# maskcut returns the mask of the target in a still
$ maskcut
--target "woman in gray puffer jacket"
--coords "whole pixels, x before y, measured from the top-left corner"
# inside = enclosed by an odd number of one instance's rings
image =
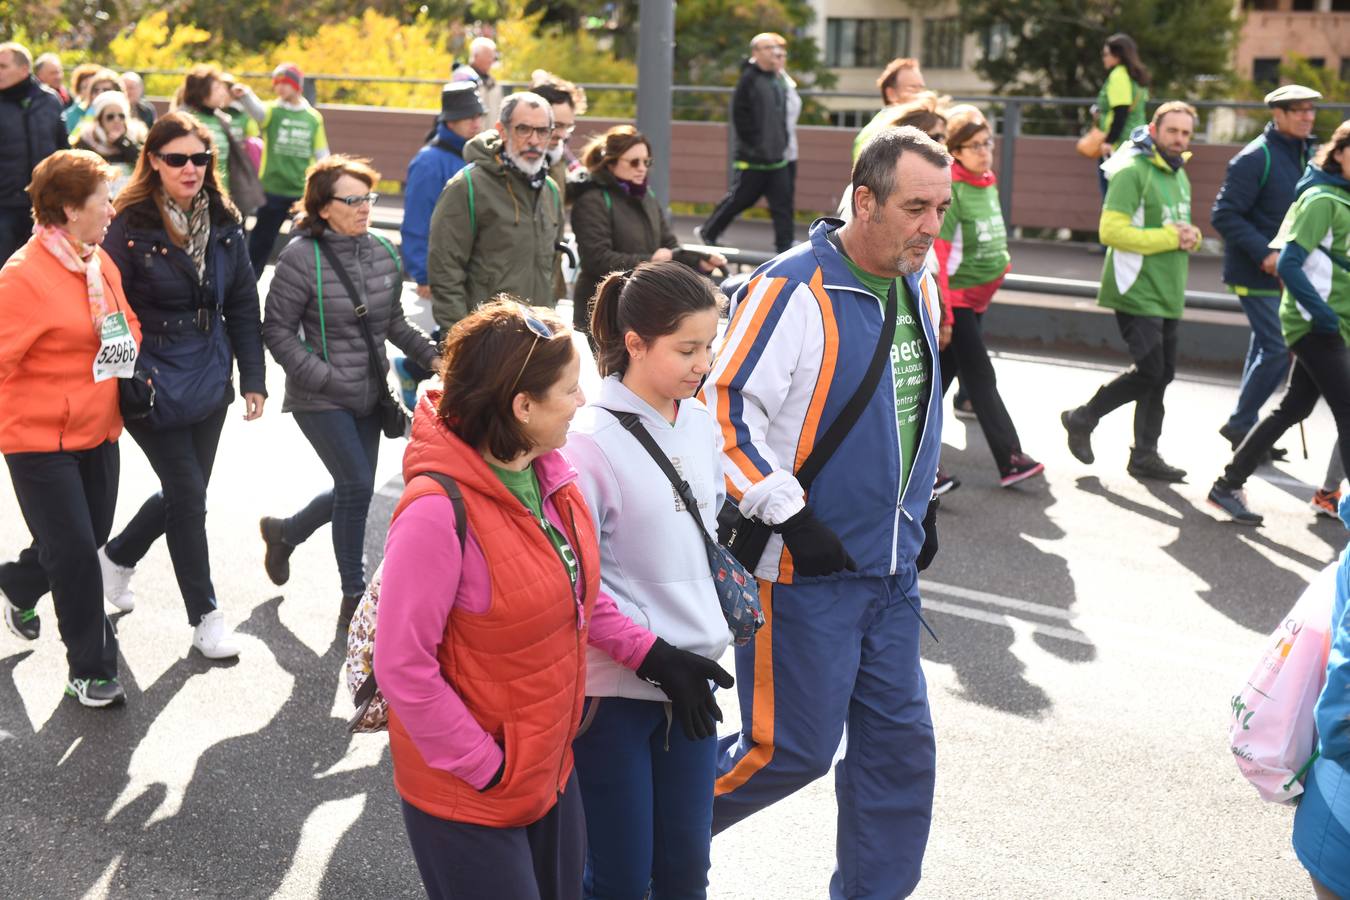
[[[264,517],[259,524],[266,547],[264,563],[269,578],[278,586],[289,580],[289,554],[323,524],[330,522],[343,595],[338,625],[345,626],[366,586],[363,558],[365,522],[372,497],[381,425],[379,395],[388,392],[385,344],[389,340],[420,365],[432,369],[437,359],[436,347],[427,334],[406,320],[401,306],[402,274],[396,251],[386,240],[367,231],[375,194],[370,192],[381,176],[364,160],[335,154],[315,164],[308,173],[297,236],[280,254],[267,297],[263,334],[267,346],[286,374],[284,412],[290,412],[334,479],[334,486],[289,518]],[[380,378],[376,378],[355,306],[333,261],[342,265],[367,310],[365,319],[379,358]]]

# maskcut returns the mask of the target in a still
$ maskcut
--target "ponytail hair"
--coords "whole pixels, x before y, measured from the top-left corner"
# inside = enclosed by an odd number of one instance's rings
[[[601,376],[625,374],[630,360],[625,338],[632,331],[648,345],[663,336],[676,332],[687,315],[710,309],[721,310],[725,300],[711,282],[683,264],[671,261],[644,262],[628,272],[612,272],[601,281],[592,302],[591,335],[597,349],[597,364]]]

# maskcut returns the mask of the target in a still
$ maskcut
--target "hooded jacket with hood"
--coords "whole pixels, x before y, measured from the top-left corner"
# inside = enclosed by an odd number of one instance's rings
[[[1296,189],[1296,199],[1271,247],[1281,250],[1276,269],[1285,284],[1280,307],[1281,323],[1286,342],[1291,346],[1310,332],[1338,334],[1350,345],[1350,179],[1326,172],[1311,163]]]
[[[598,400],[576,414],[564,453],[576,468],[599,537],[602,585],[623,613],[674,646],[716,661],[729,645],[730,635],[708,564],[704,541],[681,500],[667,485],[666,475],[632,435],[609,410],[634,413],[691,488],[707,534],[717,534],[717,515],[726,494],[720,455],[721,440],[715,420],[698,399],[681,400],[675,422],[671,423],[623,384],[618,374],[602,379]],[[665,702],[668,698],[661,690],[593,648],[588,651],[587,696],[613,696]],[[660,541],[660,552],[653,552],[653,539]]]
[[[751,167],[776,168],[786,165],[789,140],[786,84],[777,73],[763,70],[750,59],[744,63],[733,96],[733,121],[735,132],[735,161]]]
[[[1145,128],[1137,128],[1129,141],[1100,166],[1108,179],[1108,189],[1099,223],[1099,239],[1108,248],[1097,300],[1101,306],[1132,315],[1178,319],[1182,316],[1188,268],[1188,253],[1181,250],[1177,223],[1191,223],[1191,185],[1183,167],[1192,154],[1185,152],[1180,159],[1165,159]]]
[[[405,189],[404,215],[400,232],[402,253],[408,276],[418,285],[428,285],[427,258],[431,220],[438,198],[450,179],[466,165],[463,155],[467,139],[459,136],[443,123],[437,123],[435,138],[420,149],[409,164]]]
[[[536,190],[521,172],[502,163],[503,142],[498,132],[492,129],[476,136],[465,145],[466,165],[444,186],[432,215],[427,263],[435,323],[446,331],[482,303],[505,291],[532,305],[555,307],[553,275],[557,244],[563,239],[565,222],[560,188],[549,178]]]
[[[571,219],[579,253],[579,269],[573,291],[574,323],[580,331],[589,332],[589,304],[599,284],[609,272],[627,270],[648,259],[659,247],[674,250],[673,259],[695,268],[703,255],[677,249],[678,243],[656,197],[650,190],[640,197],[630,194],[607,168],[602,167],[576,186]]]
[[[1304,173],[1317,145],[1316,138],[1298,139],[1282,134],[1272,122],[1268,124],[1262,134],[1247,144],[1228,164],[1225,178],[1212,208],[1211,221],[1224,240],[1223,281],[1241,294],[1263,294],[1276,297],[1281,291],[1279,279],[1261,269],[1261,264],[1270,251],[1270,245],[1296,195],[1296,185]]]
[[[266,300],[263,336],[269,350],[287,374],[283,412],[346,410],[357,416],[370,415],[386,385],[372,374],[366,342],[352,302],[338,273],[318,248],[313,237],[294,238],[279,255]],[[388,367],[386,341],[391,342],[421,366],[431,370],[437,359],[436,347],[422,330],[406,320],[402,305],[402,275],[394,251],[369,232],[359,235],[343,235],[326,228],[317,239],[333,251],[362,295],[357,301],[367,307],[365,319],[384,372]]]
[[[573,769],[571,745],[581,717],[586,675],[586,647],[597,647],[628,668],[639,666],[656,637],[624,616],[599,588],[598,549],[591,519],[570,464],[555,450],[533,461],[546,516],[570,543],[580,564],[575,586],[533,514],[503,485],[477,451],[453,434],[436,413],[440,392],[430,392],[419,401],[404,462],[405,490],[386,540],[374,661],[377,680],[390,705],[389,728],[396,789],[409,804],[440,818],[495,827],[515,827],[536,821],[552,807]],[[454,507],[438,485],[418,475],[431,470],[451,475],[462,490],[468,523],[463,551],[456,539]],[[504,763],[500,784],[479,793]]]

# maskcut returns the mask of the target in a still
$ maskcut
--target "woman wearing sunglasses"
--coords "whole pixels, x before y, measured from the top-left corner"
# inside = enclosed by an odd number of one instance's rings
[[[573,293],[573,322],[575,330],[589,333],[591,301],[601,280],[610,272],[631,269],[642,261],[676,260],[705,273],[727,264],[723,256],[682,251],[655,195],[648,191],[647,178],[650,170],[652,150],[644,135],[631,126],[619,125],[588,142],[580,157],[591,178],[578,187],[570,219],[581,259]]]
[[[680,718],[696,716],[710,727],[716,710],[707,679],[730,685],[730,676],[710,660],[672,647],[629,619],[600,588],[600,556],[593,520],[568,460],[561,454],[570,422],[584,399],[579,383],[580,359],[570,333],[552,313],[502,299],[486,304],[454,326],[445,341],[443,392],[429,392],[418,404],[404,466],[405,487],[386,540],[374,661],[379,686],[388,702],[391,757],[410,842],[429,897],[507,900],[576,900],[581,897],[586,832],[570,749],[584,701],[588,647],[660,685]],[[463,499],[453,501],[428,472],[452,477]],[[456,534],[457,503],[466,519],[463,539]]]
[[[144,334],[141,361],[157,391],[151,416],[126,425],[160,480],[162,489],[147,500],[120,534],[110,540],[100,553],[106,599],[119,610],[130,611],[135,603],[129,583],[135,567],[158,538],[164,534],[193,634],[192,646],[209,659],[234,657],[240,648],[225,623],[212,583],[206,531],[206,492],[228,408],[235,396],[231,370],[237,360],[246,421],[262,415],[265,397],[264,354],[256,286],[247,255],[239,213],[217,182],[211,133],[192,115],[176,111],[159,120],[151,129],[133,177],[118,196],[106,246],[123,277],[129,301],[141,321]]]
[[[139,159],[140,151],[147,134],[147,129],[139,120],[131,116],[129,99],[121,91],[106,91],[94,98],[89,115],[92,123],[81,130],[75,147],[97,153],[118,173],[110,184],[110,196],[115,197],[129,180]]]
[[[268,577],[278,586],[288,582],[290,553],[322,525],[331,521],[333,547],[341,580],[342,600],[338,624],[345,629],[366,585],[363,558],[367,512],[372,499],[381,427],[381,399],[388,399],[386,341],[391,341],[420,366],[431,369],[438,355],[431,338],[405,319],[401,300],[403,276],[396,249],[385,239],[368,231],[379,174],[364,160],[336,154],[311,166],[306,177],[298,235],[280,254],[267,297],[263,333],[267,345],[287,376],[283,412],[291,412],[335,483],[289,518],[263,517],[260,528],[266,547],[264,562]]]

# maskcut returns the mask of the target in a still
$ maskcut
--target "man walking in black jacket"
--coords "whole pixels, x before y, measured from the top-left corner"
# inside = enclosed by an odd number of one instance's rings
[[[792,170],[788,163],[788,87],[781,71],[786,58],[784,38],[774,33],[760,33],[750,43],[751,55],[744,65],[733,96],[733,124],[735,132],[735,158],[728,192],[698,231],[699,239],[713,245],[733,219],[764,196],[767,200],[774,226],[776,252],[781,253],[793,246]]]
[[[32,231],[31,206],[25,188],[30,183],[34,167],[58,149],[69,148],[68,138],[61,118],[62,104],[57,95],[32,76],[32,55],[23,45],[12,43],[0,43],[0,266],[28,239]]]

